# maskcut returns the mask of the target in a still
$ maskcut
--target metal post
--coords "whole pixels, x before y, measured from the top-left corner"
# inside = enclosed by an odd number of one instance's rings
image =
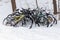
[[[38,10],[38,4],[37,0],[36,0],[36,5]]]

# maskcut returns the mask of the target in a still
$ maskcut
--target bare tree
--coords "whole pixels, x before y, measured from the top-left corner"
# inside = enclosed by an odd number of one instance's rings
[[[16,5],[15,0],[11,0],[12,8],[13,12],[16,8]]]
[[[57,12],[57,5],[56,0],[53,0],[53,1],[54,13],[56,16]]]

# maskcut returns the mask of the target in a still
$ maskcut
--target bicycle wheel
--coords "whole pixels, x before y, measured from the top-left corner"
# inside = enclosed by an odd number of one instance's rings
[[[39,16],[39,21],[40,25],[46,26],[45,25],[48,27],[49,26],[49,22],[47,18],[44,16],[40,17]],[[42,20],[42,21],[41,22],[41,20]]]
[[[28,27],[30,30],[32,28],[33,22],[32,18],[28,16],[27,16],[23,19],[22,24],[22,26]]]
[[[11,14],[9,14],[5,19],[4,17],[3,24],[6,25],[9,23],[10,23],[10,22],[12,18]]]
[[[53,26],[53,24],[57,24],[57,20],[52,14],[48,14],[48,17],[50,20],[51,21],[50,26]]]
[[[14,27],[20,27],[18,26],[25,27],[29,27],[31,30],[33,23],[32,17],[31,19],[29,16],[26,16],[24,17],[19,21],[14,24]]]
[[[55,22],[55,18],[53,16],[49,15],[48,14],[48,18],[47,16],[49,22],[50,28]]]

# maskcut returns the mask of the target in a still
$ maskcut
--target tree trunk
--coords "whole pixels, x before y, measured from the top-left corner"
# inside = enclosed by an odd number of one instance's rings
[[[57,5],[56,0],[53,0],[53,1],[54,13],[56,16],[57,12]]]
[[[16,5],[15,0],[11,0],[12,7],[13,13],[14,11],[15,9],[16,11]]]

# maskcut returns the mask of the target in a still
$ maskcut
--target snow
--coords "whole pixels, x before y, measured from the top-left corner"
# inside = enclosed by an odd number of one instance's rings
[[[37,27],[30,29],[23,27],[19,27],[13,28],[15,27],[6,26],[2,24],[1,26],[0,24],[0,40],[60,40],[60,26],[59,25],[60,22],[58,22],[58,24],[53,26],[54,27],[47,27],[49,28],[45,27]]]
[[[0,2],[0,40],[60,40],[60,21],[58,21],[58,24],[53,26],[54,27],[48,27],[48,28],[44,26],[39,27],[35,27],[31,29],[29,29],[26,27],[16,27],[6,26],[2,24],[3,19],[9,14],[13,12],[12,11],[10,0],[9,1],[7,0],[3,0],[1,1]],[[17,5],[20,5],[20,4],[17,3]],[[16,7],[19,8],[18,6]],[[20,0],[16,0],[18,1]],[[42,1],[43,1],[44,0],[42,0]],[[48,0],[48,1],[49,1],[50,0]],[[7,1],[7,2],[6,3],[6,1]],[[27,6],[26,7],[27,9]]]

